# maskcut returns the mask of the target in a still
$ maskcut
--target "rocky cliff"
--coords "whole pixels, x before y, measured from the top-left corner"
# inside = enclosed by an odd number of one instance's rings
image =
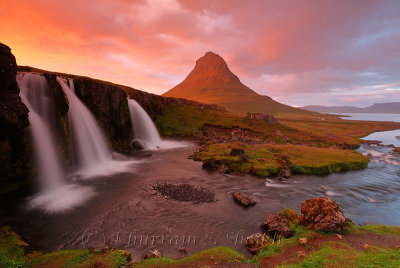
[[[29,112],[27,108],[22,102],[19,96],[19,89],[16,81],[17,67],[16,60],[12,53],[10,48],[0,42],[0,182],[1,186],[0,193],[4,194],[14,190],[26,182],[25,178],[29,175],[31,171],[30,166],[29,147],[27,126],[29,125],[28,116]]]

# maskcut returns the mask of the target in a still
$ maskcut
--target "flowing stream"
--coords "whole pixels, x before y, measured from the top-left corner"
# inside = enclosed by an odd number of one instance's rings
[[[152,151],[152,156],[141,160],[140,165],[135,166],[135,172],[114,174],[107,177],[100,177],[90,182],[97,194],[84,204],[64,214],[44,214],[39,211],[16,210],[15,216],[10,223],[16,231],[28,239],[29,243],[40,249],[55,250],[59,249],[110,246],[124,249],[130,252],[134,261],[141,260],[145,251],[151,248],[158,248],[164,256],[178,258],[187,256],[178,250],[183,244],[189,254],[218,245],[232,247],[245,254],[249,254],[240,242],[243,237],[260,231],[259,227],[268,214],[277,212],[287,207],[300,211],[300,202],[308,198],[319,196],[329,196],[337,201],[348,217],[358,224],[379,224],[400,225],[400,156],[392,153],[392,149],[384,146],[361,146],[360,152],[371,155],[369,167],[363,170],[319,176],[299,175],[283,181],[253,177],[249,175],[227,175],[203,170],[200,163],[186,158],[197,148],[193,143],[190,147]],[[194,204],[169,200],[155,193],[151,186],[160,181],[178,183],[182,182],[205,188],[215,193],[217,201],[212,203]],[[251,196],[257,202],[256,206],[246,209],[232,201],[231,193],[235,191],[240,191]],[[397,138],[392,135],[390,144]]]

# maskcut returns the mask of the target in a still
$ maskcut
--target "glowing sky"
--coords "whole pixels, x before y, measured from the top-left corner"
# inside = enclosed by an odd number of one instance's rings
[[[195,60],[209,51],[217,52],[226,60],[231,70],[247,85],[259,93],[268,95],[283,103],[300,106],[309,104],[365,106],[377,102],[400,101],[400,1],[359,0],[293,1],[173,0],[64,0],[0,0],[0,41],[11,47],[19,65],[28,65],[48,70],[78,74],[131,86],[158,94],[163,93],[184,79],[194,66]]]

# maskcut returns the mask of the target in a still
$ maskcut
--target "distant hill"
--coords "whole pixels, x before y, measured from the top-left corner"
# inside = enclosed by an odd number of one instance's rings
[[[327,106],[312,105],[301,107],[303,109],[316,112],[325,113],[385,113],[400,114],[400,102],[393,102],[389,103],[376,103],[370,106],[363,108],[352,106],[331,106],[327,107]]]
[[[216,104],[234,112],[242,113],[246,113],[250,112],[254,113],[273,114],[286,113],[310,115],[318,115],[315,113],[286,105],[278,102],[267,96],[261,95],[255,92],[243,84],[237,76],[231,72],[223,58],[217,54],[208,51],[204,56],[198,59],[194,68],[184,81],[162,95],[168,97],[182,98],[210,104]]]

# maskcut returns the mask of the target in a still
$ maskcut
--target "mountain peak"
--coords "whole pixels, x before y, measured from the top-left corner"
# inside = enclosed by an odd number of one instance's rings
[[[280,112],[291,113],[311,113],[302,110],[281,104],[273,100],[269,97],[260,95],[255,92],[243,84],[236,75],[232,73],[224,59],[219,55],[213,52],[209,51],[197,60],[195,66],[186,79],[176,86],[163,94],[163,96],[170,97],[183,98],[210,104],[216,104],[222,106],[231,111],[242,113],[252,112],[270,114],[275,114]]]
[[[203,56],[198,59],[194,68],[185,80],[187,84],[188,83],[192,83],[201,84],[205,86],[216,83],[219,84],[222,82],[225,83],[240,83],[239,78],[230,71],[227,64],[223,58],[219,55],[213,52],[209,51]]]

